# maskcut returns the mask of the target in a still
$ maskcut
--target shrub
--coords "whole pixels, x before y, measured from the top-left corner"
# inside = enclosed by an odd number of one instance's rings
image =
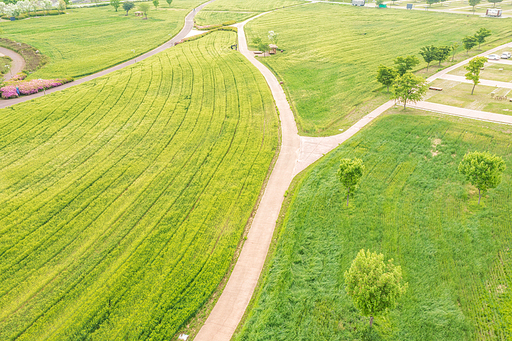
[[[236,22],[235,20],[232,20],[222,23],[223,26],[227,26],[235,24]]]
[[[6,82],[4,87],[0,88],[1,97],[6,99],[9,98],[19,97],[19,96],[16,90],[18,89],[21,95],[29,95],[37,93],[41,91],[62,85],[72,81],[72,78],[65,78],[61,79],[52,79],[48,80],[40,79],[36,79],[27,81],[19,80]]]

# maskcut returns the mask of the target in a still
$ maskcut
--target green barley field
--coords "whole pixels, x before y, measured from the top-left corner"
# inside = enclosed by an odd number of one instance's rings
[[[273,10],[279,8],[287,7],[307,3],[303,0],[216,0],[216,1],[206,6],[204,9],[208,11],[233,11],[238,12],[242,11],[257,12],[264,12]]]
[[[271,95],[261,75],[238,53],[228,48],[236,39],[234,32],[219,32],[168,50],[139,63],[90,82],[0,111],[0,340],[169,340],[180,326],[198,310],[216,288],[226,272],[257,199],[278,144],[278,121]]]
[[[277,242],[252,310],[236,340],[408,340],[510,340],[512,336],[512,162],[512,132],[511,127],[447,117],[427,116],[409,109],[404,115],[401,109],[379,119],[307,170],[290,192],[291,202],[287,208],[284,223],[275,235]],[[381,253],[401,266],[409,288],[399,305],[386,316],[377,318],[373,335],[367,333],[368,318],[361,318],[344,290],[344,273],[359,250],[364,248]],[[502,156],[508,167],[498,188],[490,190],[479,207],[477,190],[466,182],[456,169],[465,152],[485,149]],[[360,186],[347,209],[345,205],[345,191],[341,189],[336,176],[340,158],[362,158],[366,167]]]
[[[268,31],[273,30],[279,34],[278,46],[285,51],[274,56],[259,59],[271,68],[284,83],[284,87],[289,97],[300,133],[304,135],[332,135],[348,127],[389,98],[375,78],[379,64],[393,66],[392,60],[398,56],[413,54],[417,55],[420,47],[431,44],[442,45],[461,40],[464,36],[475,33],[479,27],[488,27],[493,33],[487,45],[482,45],[483,50],[512,40],[512,19],[494,20],[485,18],[430,12],[367,8],[359,8],[343,5],[318,3],[279,10],[256,19],[247,24],[246,31],[249,41],[258,36],[266,39]],[[468,58],[464,52],[458,59]]]
[[[258,12],[244,11],[239,12],[237,11],[206,11],[204,9],[197,13],[194,20],[196,24],[200,26],[205,25],[217,25],[222,24],[226,22],[234,20],[240,22],[245,20],[259,13]]]
[[[152,6],[148,14],[148,21],[134,15],[136,8],[131,11],[129,16],[125,16],[125,12],[120,7],[117,13],[112,6],[75,9],[68,9],[65,15],[42,17],[16,21],[0,23],[3,33],[3,37],[31,45],[50,58],[50,62],[41,69],[32,74],[31,78],[81,77],[107,68],[133,58],[146,52],[170,39],[180,31],[183,26],[185,17],[188,12],[204,1],[201,0],[174,0],[171,8],[161,2],[161,7],[157,10]]]

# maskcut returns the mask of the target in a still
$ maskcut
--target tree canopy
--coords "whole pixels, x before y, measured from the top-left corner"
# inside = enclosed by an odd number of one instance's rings
[[[370,328],[373,321],[373,317],[383,313],[394,307],[397,301],[405,292],[407,288],[407,283],[401,283],[402,279],[402,271],[400,266],[394,266],[391,259],[385,264],[383,255],[361,249],[353,261],[349,270],[344,273],[347,294],[351,297],[355,305],[361,312],[362,316],[370,316]]]
[[[110,0],[110,5],[114,7],[116,12],[117,12],[119,7],[120,7],[120,0]]]
[[[475,6],[479,4],[482,1],[480,0],[469,0],[469,5],[473,7],[473,14],[475,11]]]
[[[392,68],[384,66],[385,65],[380,65],[378,69],[377,76],[377,80],[382,84],[387,87],[387,91],[389,92],[389,87],[392,85],[396,78],[398,74],[396,70]]]
[[[469,61],[468,65],[465,66],[465,68],[468,72],[465,75],[466,79],[473,81],[474,86],[473,86],[471,94],[473,95],[476,85],[480,82],[479,79],[480,71],[483,66],[484,68],[485,62],[488,60],[484,57],[476,57]]]
[[[467,36],[462,39],[462,42],[464,49],[468,52],[479,43],[476,37],[474,36]]]
[[[486,38],[491,35],[491,31],[487,29],[482,27],[476,32],[475,37],[477,40],[480,49],[481,42],[482,43],[484,43]]]
[[[347,190],[347,207],[349,203],[349,197],[351,190],[355,190],[363,174],[364,170],[364,166],[362,160],[357,158],[353,159],[347,159],[345,158],[340,161],[340,164],[337,175],[341,183]]]
[[[126,16],[128,16],[128,12],[132,9],[133,9],[135,5],[133,4],[135,3],[128,1],[124,1],[122,5],[124,11],[125,9],[126,13]]]
[[[438,48],[437,47],[433,45],[429,45],[421,48],[419,53],[427,64],[427,70],[428,72],[429,65],[431,62],[435,60]]]
[[[411,70],[420,62],[417,57],[413,55],[408,55],[410,56],[402,57],[397,57],[394,61],[395,66],[397,71],[400,76],[404,75],[406,72]]]
[[[398,76],[395,81],[393,85],[393,94],[392,98],[398,100],[404,104],[404,110],[406,107],[407,102],[416,102],[421,100],[425,94],[427,90],[427,86],[424,78],[415,75],[407,71],[403,76]]]
[[[504,160],[500,157],[486,152],[470,152],[464,156],[458,167],[459,172],[467,178],[465,179],[479,189],[479,197],[478,204],[480,204],[481,196],[482,192],[486,192],[488,189],[495,188],[501,183],[502,178],[502,174],[506,167]]]

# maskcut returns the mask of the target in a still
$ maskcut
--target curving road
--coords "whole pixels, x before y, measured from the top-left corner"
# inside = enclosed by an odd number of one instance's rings
[[[32,95],[19,97],[17,98],[0,101],[0,108],[3,108],[44,96],[44,95],[63,90],[86,82],[100,77],[134,64],[138,61],[141,61],[167,49],[174,46],[178,42],[187,36],[187,35],[192,29],[194,25],[194,17],[199,11],[207,5],[215,1],[216,0],[211,0],[204,3],[192,10],[185,18],[185,22],[184,26],[180,32],[170,40],[156,48],[135,58],[99,72],[85,77],[58,87],[46,90],[46,92],[40,92]]]
[[[3,47],[0,47],[0,53],[1,53],[11,58],[12,60],[10,71],[4,75],[4,81],[6,81],[10,79],[15,75],[19,73],[24,69],[25,65],[25,61],[23,57],[19,54],[14,51],[11,50]]]

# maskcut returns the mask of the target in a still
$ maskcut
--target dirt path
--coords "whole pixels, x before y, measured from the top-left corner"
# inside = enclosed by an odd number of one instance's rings
[[[10,71],[4,75],[4,81],[6,81],[10,79],[15,75],[23,70],[25,66],[25,61],[23,57],[14,51],[11,50],[3,47],[0,47],[0,53],[1,53],[11,58],[12,60]]]
[[[136,63],[174,46],[176,42],[181,40],[186,37],[188,33],[192,30],[194,23],[194,17],[199,11],[207,5],[215,1],[216,0],[211,0],[206,2],[192,10],[185,18],[185,22],[184,26],[180,32],[170,40],[160,46],[133,59],[117,65],[115,66],[64,85],[31,95],[0,101],[0,108],[3,108],[44,96],[44,95],[59,91],[81,84],[94,79],[98,78]]]

